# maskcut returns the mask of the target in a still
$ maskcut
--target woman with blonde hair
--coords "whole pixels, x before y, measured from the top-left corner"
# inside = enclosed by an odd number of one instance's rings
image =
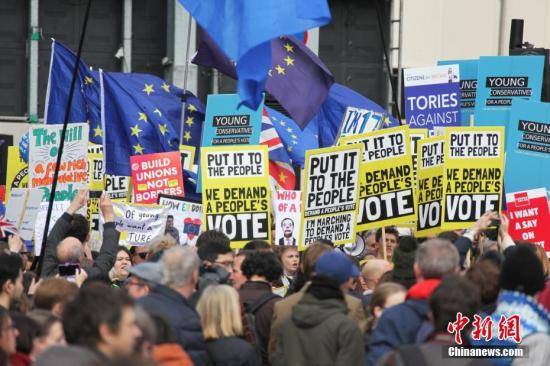
[[[242,366],[247,366],[262,365],[259,356],[251,345],[242,338],[243,332],[243,327],[238,293],[235,289],[227,285],[210,285],[205,289],[200,298],[197,305],[197,311],[201,319],[201,323],[208,353],[213,365]]]
[[[366,335],[370,336],[378,320],[386,308],[396,305],[405,301],[407,290],[403,285],[393,282],[387,282],[378,285],[373,292],[367,311],[367,324]]]

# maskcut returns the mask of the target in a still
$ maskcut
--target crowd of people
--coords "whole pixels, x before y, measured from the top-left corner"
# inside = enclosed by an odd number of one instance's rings
[[[423,238],[401,235],[393,226],[364,233],[368,250],[359,258],[351,258],[327,240],[318,241],[301,252],[294,246],[255,240],[234,251],[228,237],[219,231],[201,232],[195,247],[181,246],[170,222],[165,233],[143,246],[127,248],[119,245],[120,234],[115,227],[113,206],[107,195],[100,198],[100,209],[104,219],[100,252],[91,251],[87,244],[90,234],[88,221],[76,212],[87,204],[87,190],[78,192],[68,209],[54,225],[47,239],[44,257],[38,271],[32,268],[30,255],[17,234],[0,242],[0,365],[90,365],[275,365],[483,365],[487,364],[550,365],[550,264],[541,246],[527,242],[514,242],[508,234],[508,218],[493,212],[484,213],[470,229],[440,233],[437,237]],[[488,345],[529,348],[527,357],[490,359],[446,358],[442,348],[461,343],[465,345]],[[501,317],[519,318],[519,334],[498,338]],[[492,340],[476,337],[475,318],[491,319]],[[457,315],[473,320],[457,327]],[[501,221],[497,229],[489,227],[494,219]]]

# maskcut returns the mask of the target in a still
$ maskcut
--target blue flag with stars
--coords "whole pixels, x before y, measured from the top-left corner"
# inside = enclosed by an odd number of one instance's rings
[[[59,124],[64,122],[65,112],[68,100],[73,70],[76,60],[76,55],[62,43],[52,40],[51,52],[51,59],[47,90],[44,117],[45,123],[50,124]],[[69,123],[89,122],[89,140],[94,143],[101,144],[103,132],[101,127],[100,104],[100,89],[98,72],[91,71],[85,63],[81,60],[78,66],[78,71],[69,118]]]
[[[148,74],[100,72],[102,92],[102,122],[105,130],[104,147],[104,154],[106,173],[117,175],[130,175],[130,166],[129,159],[130,155],[136,155],[178,150],[181,121],[182,95],[182,90],[171,85],[159,78]],[[203,104],[192,94],[188,92],[184,121],[183,144],[193,146],[200,147],[202,124],[205,109]]]
[[[330,21],[330,12],[327,0],[287,0],[283,2],[279,0],[263,0],[259,1],[247,0],[178,0],[207,32],[228,57],[236,62],[236,68],[238,79],[238,93],[243,103],[253,110],[257,110],[262,100],[262,94],[267,79],[272,57],[271,40],[287,34],[293,34],[325,25]]]

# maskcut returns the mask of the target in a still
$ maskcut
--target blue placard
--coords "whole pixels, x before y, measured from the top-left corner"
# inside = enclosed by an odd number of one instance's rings
[[[475,103],[477,83],[478,64],[478,60],[449,60],[445,61],[439,61],[437,65],[448,65],[459,64],[460,82],[461,115],[461,126],[470,126],[470,119],[474,114]]]
[[[206,113],[203,125],[202,139],[201,146],[253,145],[259,145],[262,122],[262,112],[264,104],[263,99],[257,110],[253,110],[243,105],[239,106],[241,102],[240,97],[236,94],[210,94],[207,99]],[[197,193],[201,193],[201,175],[199,170],[197,182]]]
[[[543,187],[550,189],[550,103],[535,102],[516,99],[513,103],[510,114],[510,119],[507,130],[505,186],[507,192],[514,192]]]
[[[404,70],[404,88],[406,120],[411,128],[425,128],[432,131],[435,127],[460,126],[460,77],[458,65],[449,65],[424,68],[413,68]]]
[[[487,56],[479,58],[477,91],[475,105],[475,126],[507,126],[513,100],[524,99],[535,101],[540,101],[542,86],[544,56]]]

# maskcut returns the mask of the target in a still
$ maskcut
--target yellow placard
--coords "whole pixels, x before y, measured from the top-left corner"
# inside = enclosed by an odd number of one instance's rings
[[[355,242],[355,221],[358,211],[358,187],[361,159],[363,154],[362,145],[354,144],[350,146],[338,146],[306,151],[303,186],[302,191],[302,220],[299,244],[299,250],[303,250],[318,239],[330,239],[336,246]]]
[[[241,248],[248,242],[255,239],[259,239],[270,242],[271,226],[270,210],[271,212],[268,160],[268,149],[266,145],[258,146],[237,146],[201,147],[201,163],[203,206],[203,222],[206,230],[217,229],[225,233],[230,239],[232,248]]]
[[[196,149],[193,146],[181,145],[180,144],[179,149],[181,156],[182,165],[183,169],[190,170],[192,170],[194,163]]]
[[[504,149],[505,129],[502,125],[495,127],[464,127],[446,128],[444,151],[445,149],[445,157],[443,217],[443,230],[450,230],[467,228],[478,219],[481,215],[490,210],[499,211],[501,206],[504,169]]]
[[[12,188],[28,188],[28,164],[22,159],[20,155],[18,146],[8,146],[8,156],[6,180],[6,202],[9,200],[10,194]]]
[[[416,223],[416,232],[418,236],[429,236],[437,234],[441,230],[442,214],[443,184],[444,166],[444,136],[436,136],[418,141],[417,186],[417,193],[418,211]]]
[[[357,219],[357,231],[361,231],[388,225],[406,225],[416,219],[416,201],[409,133],[408,125],[375,131],[361,135],[342,138],[342,144],[360,144],[364,147],[359,184],[359,211]]]

